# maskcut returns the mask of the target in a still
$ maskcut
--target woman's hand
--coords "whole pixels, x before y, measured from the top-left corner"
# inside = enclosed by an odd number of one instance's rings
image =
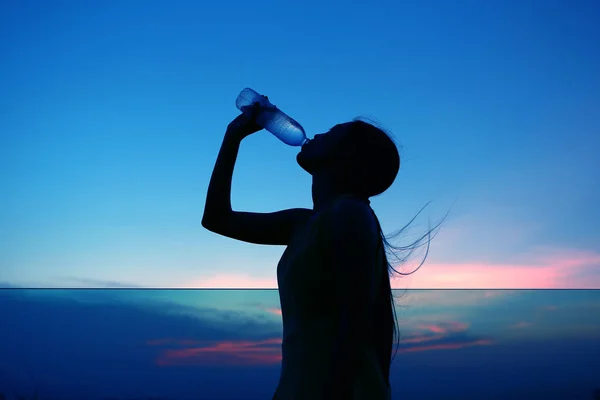
[[[240,140],[250,135],[263,129],[260,125],[257,124],[256,119],[260,109],[260,103],[256,102],[251,106],[242,107],[242,113],[228,124],[226,134],[235,136]]]

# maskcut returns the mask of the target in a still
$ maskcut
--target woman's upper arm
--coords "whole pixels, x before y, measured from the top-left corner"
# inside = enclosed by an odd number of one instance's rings
[[[288,245],[296,227],[301,223],[305,222],[312,215],[312,210],[301,208],[294,208],[268,213],[238,212],[234,211],[225,218],[220,219],[219,224],[208,224],[204,225],[205,228],[215,233],[238,240],[256,244],[271,245]]]

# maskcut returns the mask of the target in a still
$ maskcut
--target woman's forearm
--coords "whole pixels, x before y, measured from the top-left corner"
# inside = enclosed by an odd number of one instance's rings
[[[202,225],[206,227],[218,224],[220,220],[232,212],[231,201],[231,190],[233,173],[241,142],[239,137],[230,133],[226,133],[217,157],[208,188],[202,221]]]

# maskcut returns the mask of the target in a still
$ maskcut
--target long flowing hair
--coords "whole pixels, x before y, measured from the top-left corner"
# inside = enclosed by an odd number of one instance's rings
[[[381,238],[380,245],[380,253],[387,272],[381,282],[380,290],[384,294],[379,297],[375,316],[374,333],[378,356],[388,387],[391,364],[398,351],[400,336],[397,319],[396,307],[396,300],[391,287],[391,279],[395,277],[409,276],[419,270],[425,262],[429,253],[431,241],[439,231],[442,224],[448,216],[449,212],[437,223],[432,228],[430,223],[428,231],[406,245],[393,245],[389,239],[405,234],[416,219],[431,202],[427,202],[409,222],[387,237],[383,231],[379,219],[373,211]],[[353,169],[350,175],[355,177],[358,190],[364,190],[363,195],[370,198],[384,193],[392,184],[400,168],[400,154],[398,145],[391,134],[370,118],[359,117],[352,120],[352,125],[350,139],[360,144],[362,150],[371,153],[371,157],[363,157],[355,162],[356,169]],[[399,270],[414,254],[418,249],[425,249],[423,258],[415,269],[409,272]],[[365,171],[362,176],[356,171]]]
[[[381,283],[383,292],[381,307],[377,307],[376,323],[377,329],[375,341],[378,347],[377,351],[386,382],[390,386],[389,380],[391,365],[397,353],[400,342],[400,332],[398,326],[396,307],[396,300],[391,285],[391,278],[411,275],[420,269],[424,264],[429,253],[431,241],[439,231],[441,225],[448,215],[448,213],[434,226],[429,228],[427,232],[406,245],[395,245],[390,243],[390,239],[403,234],[430,203],[426,203],[408,223],[388,237],[384,234],[377,216],[375,215],[380,233],[383,258],[386,267],[387,273]],[[399,269],[413,256],[415,252],[424,247],[424,256],[416,267],[411,272],[404,272]],[[389,261],[395,259],[394,263]]]

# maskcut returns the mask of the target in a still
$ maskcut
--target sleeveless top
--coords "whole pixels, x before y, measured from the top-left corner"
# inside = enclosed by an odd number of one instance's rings
[[[323,400],[323,389],[330,375],[331,367],[329,357],[335,342],[335,304],[334,293],[331,289],[336,283],[336,272],[328,265],[330,257],[335,257],[327,247],[327,241],[324,237],[323,227],[327,224],[328,213],[333,204],[323,210],[313,214],[308,221],[298,226],[277,267],[277,275],[283,324],[282,361],[280,379],[273,399],[282,400]],[[389,400],[390,396],[387,384],[376,355],[374,345],[368,348],[356,349],[361,360],[357,378],[354,383],[354,396],[352,400]],[[383,248],[381,245],[374,256],[378,260],[377,267],[381,269],[378,273],[378,281],[387,277],[387,265],[383,266]],[[361,200],[369,205],[369,200]]]

